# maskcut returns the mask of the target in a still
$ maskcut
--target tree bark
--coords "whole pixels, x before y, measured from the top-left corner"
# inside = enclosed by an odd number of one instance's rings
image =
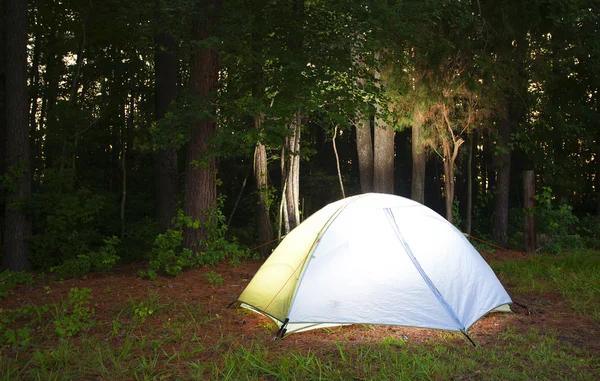
[[[503,118],[498,124],[498,138],[497,145],[501,150],[495,158],[495,165],[497,172],[497,187],[496,192],[492,235],[495,241],[501,245],[506,245],[508,238],[508,213],[509,201],[510,179],[510,168],[511,154],[509,146],[511,130],[511,125],[509,120]]]
[[[6,34],[5,21],[5,12],[6,8],[4,0],[0,0],[0,174],[4,174],[6,169],[6,121],[6,93],[5,89],[6,81],[6,59],[5,38]],[[5,220],[5,205],[6,197],[5,190],[0,186],[0,242],[4,242],[3,238],[5,228],[4,224]]]
[[[473,132],[469,134],[468,141],[468,148],[467,171],[467,201],[466,210],[465,233],[470,235],[472,230],[472,217],[473,195],[473,159],[474,139]]]
[[[334,153],[336,160],[336,164],[341,193],[342,194],[342,198],[346,198],[345,193],[342,174],[341,175],[341,170],[340,166],[339,157],[337,149],[336,142],[337,131],[338,127],[336,126],[334,130],[334,134],[333,137],[332,142]]]
[[[285,176],[285,205],[286,213],[283,213],[287,220],[286,227],[286,234],[292,230],[300,223],[299,200],[299,183],[300,161],[301,116],[300,111],[297,111],[293,122],[291,126],[291,135],[286,138],[286,146],[288,155]]]
[[[156,81],[155,116],[156,120],[160,120],[167,114],[170,104],[176,99],[177,91],[177,82],[178,64],[176,51],[177,47],[177,42],[173,35],[166,31],[159,30],[155,34],[155,73]],[[158,151],[156,167],[157,216],[161,229],[166,230],[172,226],[172,220],[176,213],[178,188],[177,150],[172,146]],[[162,20],[162,14],[157,14],[157,20]]]
[[[374,137],[374,174],[373,187],[375,192],[393,194],[394,192],[394,129],[386,123],[382,118],[377,118],[375,122]]]
[[[374,166],[373,144],[370,120],[366,119],[362,120],[359,120],[355,126],[356,132],[356,142],[358,157],[359,172],[361,189],[361,193],[368,193],[373,192]]]
[[[254,174],[255,184],[259,198],[259,202],[257,206],[257,226],[259,239],[262,244],[273,240],[273,230],[270,217],[268,179],[267,158],[266,147],[262,142],[258,142],[254,152]],[[257,130],[262,131],[262,126],[263,116],[262,114],[254,118],[254,125]],[[270,246],[264,246],[260,249],[264,256],[270,252]]]
[[[535,211],[535,175],[533,170],[527,170],[523,172],[524,200],[525,222],[525,243],[526,251],[530,253],[535,251],[536,245]]]
[[[184,206],[184,214],[202,222],[198,229],[186,228],[184,232],[184,246],[194,252],[198,252],[203,250],[202,242],[206,239],[206,230],[204,226],[215,212],[217,205],[216,172],[216,162],[214,154],[211,150],[211,141],[216,133],[216,125],[213,116],[215,112],[213,104],[218,82],[219,60],[218,54],[215,50],[198,48],[193,51],[191,63],[191,77],[192,91],[198,96],[204,99],[211,115],[199,118],[195,123],[187,154]],[[217,20],[210,16],[206,22],[195,19],[192,25],[192,42],[201,41],[211,36],[208,30]]]
[[[28,257],[28,246],[27,237],[31,235],[31,220],[18,204],[31,196],[30,143],[28,126],[27,69],[27,1],[17,0],[5,0],[6,12],[6,81],[5,85],[6,93],[6,115],[7,129],[6,162],[8,173],[12,173],[10,187],[7,192],[6,211],[6,226],[3,256],[3,267],[12,270],[29,270],[31,266]]]
[[[35,165],[39,163],[39,157],[42,152],[37,152],[37,147],[41,147],[42,136],[38,130],[37,123],[37,114],[40,83],[39,66],[42,47],[41,46],[41,38],[39,30],[36,31],[34,46],[34,55],[31,68],[30,79],[31,92],[30,101],[29,126],[33,138],[32,145],[32,159],[31,159],[33,166],[32,170],[34,178],[38,179],[39,175],[40,166]]]
[[[454,164],[450,162],[450,160],[446,158],[444,161],[445,187],[445,199],[446,219],[451,223],[453,223],[453,209],[452,211],[454,196]]]
[[[425,203],[424,195],[425,187],[425,179],[426,161],[425,150],[422,141],[422,136],[423,113],[421,110],[416,109],[413,113],[412,138],[411,146],[412,148],[412,168],[411,191],[411,197],[413,200],[423,204]]]

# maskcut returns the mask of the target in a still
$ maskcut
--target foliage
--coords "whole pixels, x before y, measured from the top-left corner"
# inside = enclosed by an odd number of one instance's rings
[[[460,215],[459,208],[459,201],[457,200],[453,200],[452,207],[452,213],[453,217],[452,224],[458,228],[460,230],[463,222]]]
[[[28,207],[34,214],[37,223],[34,227],[36,232],[29,238],[31,249],[31,261],[36,268],[47,270],[68,261],[77,261],[78,256],[87,254],[103,243],[103,236],[99,229],[104,221],[101,220],[102,211],[108,207],[109,198],[86,187],[77,187],[74,181],[72,171],[63,171],[47,170],[44,174],[44,182],[38,191],[34,194]]]
[[[78,255],[74,258],[66,260],[61,264],[59,266],[51,267],[49,271],[56,274],[63,279],[82,276],[92,271],[105,271],[111,269],[119,259],[116,247],[120,244],[120,240],[114,236],[104,240],[104,246],[100,247],[98,250]]]
[[[588,215],[581,219],[578,225],[578,234],[582,237],[585,247],[590,248],[596,250],[600,250],[600,216],[590,216]]]
[[[225,223],[225,216],[221,213],[222,209],[218,208],[213,214],[206,217],[206,221],[195,220],[188,216],[184,216],[180,209],[174,221],[175,229],[170,229],[156,237],[155,244],[150,254],[149,270],[140,272],[143,278],[155,279],[159,272],[171,276],[178,276],[184,269],[214,264],[227,257],[241,257],[244,253],[235,240],[231,241],[226,238],[227,227]],[[203,249],[196,254],[189,249],[183,247],[183,229],[204,229],[206,240],[197,245]]]
[[[87,329],[93,325],[92,316],[94,313],[94,309],[90,308],[91,292],[91,288],[86,288],[80,289],[76,287],[70,289],[67,300],[55,306],[53,322],[55,326],[55,333],[60,337],[70,337],[75,336],[80,332]]]
[[[39,314],[37,319],[34,318],[34,312],[35,308],[31,306],[26,307],[7,309],[0,308],[0,347],[5,345],[14,348],[27,349],[31,343],[34,330],[32,327],[35,323],[40,323]],[[28,322],[23,326],[15,326],[16,321],[26,320]],[[47,307],[40,308],[41,313],[47,311]]]
[[[143,278],[156,279],[158,272],[163,272],[168,275],[173,276],[177,276],[186,268],[192,267],[194,263],[192,251],[182,247],[183,239],[183,235],[181,230],[168,229],[165,233],[160,234],[156,237],[154,246],[150,254],[149,270],[145,271],[141,271],[140,274]]]
[[[216,271],[211,271],[206,273],[205,272],[204,276],[207,280],[211,286],[221,286],[224,282],[224,280],[221,274],[214,272]]]
[[[9,295],[10,290],[14,287],[20,284],[33,284],[33,278],[32,274],[24,272],[5,270],[0,275],[0,299],[1,299]]]

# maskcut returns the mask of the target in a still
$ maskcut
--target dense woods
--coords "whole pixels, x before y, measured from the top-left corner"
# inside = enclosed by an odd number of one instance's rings
[[[148,278],[161,271],[174,276],[186,267],[213,263],[228,256],[248,255],[247,249],[283,236],[319,208],[342,197],[367,192],[391,193],[415,199],[441,214],[463,231],[523,251],[526,247],[526,221],[537,230],[528,236],[528,250],[556,251],[583,246],[600,247],[600,35],[598,6],[589,0],[481,1],[219,0],[96,1],[92,0],[0,0],[0,169],[2,173],[2,267],[14,270],[50,270],[67,277],[104,269],[120,261],[149,260]]]

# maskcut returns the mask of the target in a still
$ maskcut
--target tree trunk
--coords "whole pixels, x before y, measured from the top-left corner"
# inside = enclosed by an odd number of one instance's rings
[[[368,193],[373,192],[374,166],[373,144],[370,120],[366,119],[358,121],[355,127],[356,131],[356,140],[361,190],[362,193]]]
[[[34,164],[38,163],[39,154],[37,151],[37,147],[41,145],[42,136],[38,130],[37,125],[37,116],[40,81],[39,69],[41,50],[42,50],[40,32],[36,31],[34,47],[34,55],[31,68],[30,79],[31,92],[30,103],[29,126],[33,138],[32,151],[33,154],[32,159],[33,166],[32,170],[34,178],[39,178],[39,173],[40,167]]]
[[[210,152],[212,140],[216,132],[216,125],[213,117],[200,117],[195,123],[188,151],[186,169],[184,208],[185,215],[201,222],[201,226],[197,229],[187,227],[184,232],[184,246],[194,252],[203,250],[202,242],[206,239],[206,229],[204,225],[215,212],[217,205],[216,172],[216,162],[214,153]],[[207,101],[211,106],[210,115],[214,115],[215,111],[213,105],[218,81],[219,61],[217,52],[213,50],[197,48],[193,52],[191,63],[191,79],[192,89],[195,94]],[[192,23],[192,42],[198,42],[210,37],[208,29],[216,20],[210,16],[206,24],[196,19]]]
[[[5,162],[6,158],[6,93],[5,91],[6,87],[6,60],[5,37],[6,33],[5,24],[5,11],[6,9],[4,0],[0,0],[0,174],[5,174],[6,166]],[[3,238],[5,228],[4,224],[5,220],[5,206],[6,196],[4,188],[0,186],[0,242],[4,242]]]
[[[494,210],[492,235],[495,241],[501,245],[506,245],[508,238],[508,213],[509,201],[510,179],[510,167],[511,155],[509,145],[511,129],[510,121],[503,118],[498,124],[498,140],[497,145],[501,150],[495,158],[495,165],[497,172],[497,185]]]
[[[412,168],[411,191],[411,198],[419,203],[424,204],[425,202],[424,196],[425,186],[426,157],[421,135],[422,134],[423,114],[421,110],[416,109],[413,113],[412,138],[411,147],[412,145]]]
[[[374,174],[373,187],[375,192],[393,194],[394,192],[394,131],[392,127],[386,124],[382,118],[377,118],[375,122],[374,137]]]
[[[596,198],[596,215],[600,217],[600,149],[598,149],[595,156],[596,166],[595,188]],[[598,140],[597,141],[597,145],[600,145],[600,139]]]
[[[169,105],[176,99],[178,63],[176,54],[177,42],[169,32],[157,31],[155,35],[155,73],[156,81],[155,116],[156,120],[162,119],[168,111]],[[174,147],[169,147],[163,150],[158,151],[156,167],[157,217],[161,228],[165,230],[171,227],[172,220],[176,213],[177,204],[178,184],[177,151]],[[160,13],[156,20],[162,20]]]
[[[453,223],[453,213],[452,209],[454,197],[454,159],[451,154],[450,144],[449,141],[443,141],[443,150],[444,158],[443,162],[444,166],[444,176],[445,198],[446,219],[451,223]]]
[[[286,234],[292,230],[300,223],[299,200],[299,183],[300,161],[301,116],[300,111],[297,111],[291,127],[291,135],[286,138],[286,144],[288,155],[285,176],[285,205],[286,213],[283,213],[287,220],[286,227]]]
[[[254,155],[254,174],[255,184],[259,198],[259,202],[257,206],[257,226],[260,243],[265,243],[273,240],[273,230],[270,217],[269,205],[270,205],[269,197],[268,180],[267,157],[265,145],[260,141],[255,148]],[[262,114],[254,118],[254,124],[256,129],[262,132],[262,126],[263,116]],[[270,246],[263,246],[261,250],[264,256],[270,252]]]
[[[534,251],[536,246],[535,210],[535,175],[533,170],[527,170],[523,172],[524,200],[525,222],[525,243],[526,251],[530,253]]]
[[[473,132],[469,134],[468,143],[468,148],[467,171],[467,201],[466,210],[465,233],[470,235],[472,230],[472,218],[473,196],[473,159],[474,139]]]
[[[341,170],[340,166],[339,157],[336,144],[336,139],[338,127],[336,126],[334,130],[334,133],[332,141],[333,148],[336,161],[336,165],[337,169],[339,184],[340,182],[340,187],[342,198],[346,198],[345,193],[342,174],[341,175]]]
[[[20,0],[6,0],[6,80],[5,87],[6,91],[7,153],[6,164],[9,172],[14,173],[7,195],[6,210],[6,226],[3,256],[3,267],[12,270],[29,270],[31,266],[28,257],[28,248],[27,237],[31,235],[31,219],[17,204],[31,196],[30,145],[28,123],[27,72],[27,2]]]

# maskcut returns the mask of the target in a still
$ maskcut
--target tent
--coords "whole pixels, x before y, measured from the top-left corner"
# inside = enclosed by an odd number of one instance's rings
[[[326,206],[308,218],[287,235],[255,275],[238,299],[242,306],[269,317],[279,325],[279,336],[289,333],[347,324],[366,324],[391,325],[459,331],[467,335],[467,330],[484,315],[492,311],[509,311],[511,299],[489,266],[461,232],[437,213],[417,202],[394,195],[370,193],[339,200]]]

